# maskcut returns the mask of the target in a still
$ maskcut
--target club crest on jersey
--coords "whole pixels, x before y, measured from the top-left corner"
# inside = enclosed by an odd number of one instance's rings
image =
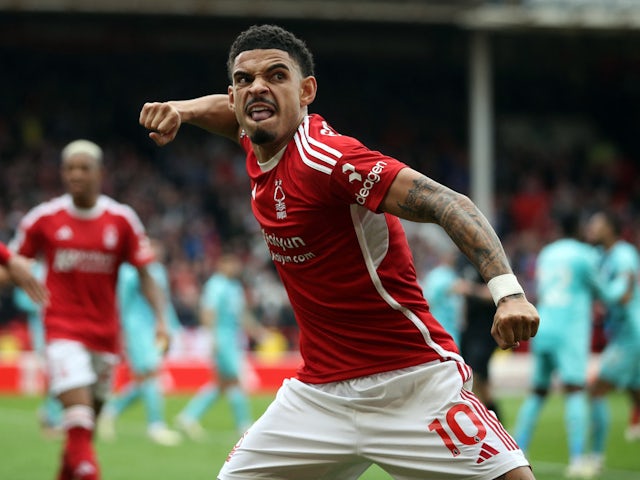
[[[103,232],[103,243],[106,249],[113,249],[117,245],[118,239],[118,233],[116,229],[113,225],[107,225]]]
[[[276,219],[284,219],[287,217],[286,206],[284,202],[285,198],[285,194],[282,185],[282,179],[276,179],[275,182],[274,198],[276,215]]]

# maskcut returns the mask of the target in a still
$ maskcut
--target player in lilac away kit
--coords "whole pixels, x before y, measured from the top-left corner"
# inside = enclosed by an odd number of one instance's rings
[[[536,334],[539,319],[535,307],[528,302],[509,265],[499,239],[483,215],[467,197],[450,190],[395,159],[369,149],[353,138],[336,132],[322,116],[307,111],[317,92],[312,56],[303,41],[275,25],[254,26],[238,35],[229,51],[228,71],[231,83],[226,94],[175,102],[145,103],[139,122],[151,131],[150,136],[159,146],[173,141],[182,123],[190,123],[237,141],[245,151],[253,211],[261,227],[264,240],[292,304],[300,331],[300,349],[303,361],[296,378],[286,379],[272,404],[237,443],[217,475],[220,480],[260,478],[279,479],[356,479],[374,462],[396,479],[531,479],[535,478],[523,453],[493,414],[471,393],[471,371],[461,357],[451,337],[433,317],[417,281],[411,253],[399,218],[439,224],[475,265],[489,285],[498,308],[492,330],[500,348],[510,348]]]

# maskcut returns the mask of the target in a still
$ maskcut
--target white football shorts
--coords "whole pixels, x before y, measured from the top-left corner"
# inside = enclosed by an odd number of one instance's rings
[[[471,392],[471,370],[466,364],[453,361],[433,362],[415,367],[321,385],[306,384],[294,379],[285,380],[274,401],[263,415],[243,436],[231,451],[218,475],[218,480],[262,479],[279,480],[291,479],[340,480],[356,479],[374,462],[396,480],[450,480],[455,479],[491,480],[515,468],[529,465],[523,453],[492,412],[488,411]]]
[[[46,347],[46,357],[49,380],[49,389],[52,394],[56,395],[75,388],[84,387],[90,387],[95,399],[105,400],[110,391],[114,368],[119,360],[118,356],[111,353],[91,351],[84,345],[78,341],[57,339],[50,342]]]

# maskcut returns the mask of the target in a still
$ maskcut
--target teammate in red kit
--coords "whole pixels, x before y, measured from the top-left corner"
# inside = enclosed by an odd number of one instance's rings
[[[156,314],[159,336],[166,340],[167,334],[160,293],[145,267],[154,259],[142,224],[132,209],[100,193],[102,174],[102,152],[99,146],[87,140],[77,140],[67,145],[62,152],[62,179],[68,193],[41,204],[31,210],[23,217],[10,247],[26,257],[42,257],[46,265],[46,284],[51,296],[43,314],[46,334],[46,357],[51,391],[59,398],[64,408],[63,425],[66,435],[58,480],[98,480],[100,473],[92,442],[95,419],[109,390],[112,370],[117,360],[119,326],[116,314],[115,292],[118,268],[125,261],[138,267],[144,291]]]
[[[312,56],[303,42],[278,26],[254,26],[237,37],[229,52],[228,71],[232,83],[226,95],[213,95],[191,100],[144,104],[139,120],[159,146],[174,139],[182,123],[190,123],[235,140],[246,152],[253,211],[261,226],[264,239],[291,301],[300,329],[300,349],[304,361],[295,379],[286,380],[273,403],[237,443],[218,475],[218,480],[275,479],[356,479],[374,462],[396,479],[485,479],[530,480],[534,478],[525,456],[500,423],[471,392],[471,375],[452,339],[430,313],[417,280],[409,247],[398,217],[414,221],[439,223],[483,275],[498,306],[492,331],[500,347],[510,348],[536,334],[539,317],[512,273],[499,239],[485,218],[468,198],[448,189],[393,158],[370,150],[351,137],[338,134],[321,116],[307,112],[317,90]]]
[[[32,261],[20,255],[12,253],[4,243],[0,242],[0,286],[6,286],[12,283],[23,289],[33,301],[41,305],[45,304],[48,298],[48,293],[46,287],[33,275],[31,267]]]

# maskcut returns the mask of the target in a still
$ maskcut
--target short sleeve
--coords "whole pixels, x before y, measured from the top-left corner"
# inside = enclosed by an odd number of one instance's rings
[[[35,258],[40,252],[41,246],[39,241],[40,237],[39,231],[40,223],[37,221],[30,224],[27,220],[28,216],[24,216],[19,225],[16,234],[9,244],[8,246],[10,250],[30,258]]]
[[[138,216],[132,208],[126,206],[125,227],[128,231],[125,237],[127,240],[125,255],[125,261],[136,267],[148,264],[154,260],[154,253],[143,225]]]
[[[407,167],[407,165],[393,158],[369,149],[353,138],[341,137],[347,141],[342,149],[343,154],[336,164],[331,177],[331,190],[349,204],[355,203],[375,212],[379,212],[379,207],[392,183],[400,170]]]
[[[214,278],[207,281],[203,290],[202,296],[200,302],[200,306],[204,309],[218,311],[219,309],[219,300],[222,296],[223,285],[218,281]]]

